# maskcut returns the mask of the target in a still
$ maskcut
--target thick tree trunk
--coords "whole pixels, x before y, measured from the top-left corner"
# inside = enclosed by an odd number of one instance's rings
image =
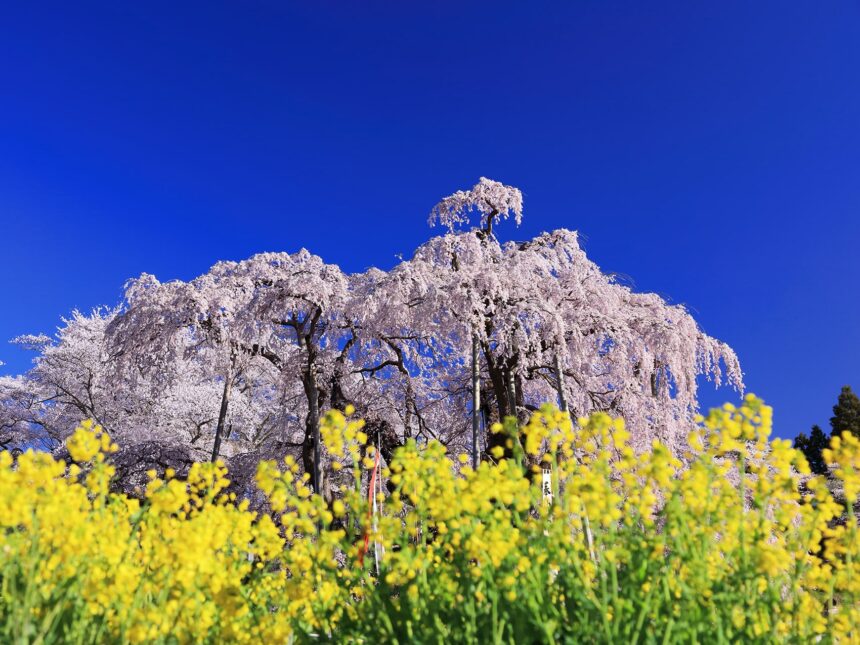
[[[510,414],[508,390],[505,370],[503,366],[497,365],[490,352],[488,347],[484,345],[483,349],[488,368],[493,394],[496,401],[498,420],[502,421],[504,417]]]
[[[299,347],[305,351],[305,364],[302,370],[301,379],[307,402],[307,413],[305,421],[305,434],[302,447],[302,459],[305,472],[310,473],[313,492],[323,495],[323,486],[320,462],[321,458],[320,435],[320,395],[321,389],[317,381],[316,369],[317,365],[318,349],[315,343],[318,322],[322,314],[322,310],[318,306],[303,322],[293,318],[291,323],[295,330]]]
[[[487,346],[484,344],[484,353],[487,363],[493,395],[496,400],[498,421],[503,422],[506,416],[516,416],[516,390],[512,368],[507,365],[500,365],[495,362]],[[512,453],[506,442],[508,437],[503,433],[491,434],[487,434],[487,442],[486,449],[488,453],[495,447],[500,447],[505,451],[505,455],[510,457]]]
[[[332,374],[330,385],[330,408],[343,411],[350,402],[347,398],[343,388],[343,379],[345,368],[345,363],[349,352],[355,342],[354,332],[350,339],[348,340],[335,361],[335,367]]]
[[[342,384],[341,377],[338,375],[334,375],[331,380],[330,387],[330,394],[329,398],[330,402],[330,408],[343,411],[349,403],[349,402],[345,395]]]
[[[313,370],[309,368],[302,374],[302,381],[307,400],[308,408],[305,423],[305,435],[302,454],[305,471],[311,473],[313,491],[319,494],[321,490],[320,447],[320,429],[319,420],[320,416],[319,403],[319,392]]]

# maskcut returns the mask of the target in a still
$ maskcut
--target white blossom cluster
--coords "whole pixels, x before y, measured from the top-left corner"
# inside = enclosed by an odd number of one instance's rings
[[[470,191],[458,191],[440,201],[432,210],[428,222],[432,226],[439,224],[448,228],[451,233],[462,225],[467,225],[474,213],[478,213],[487,233],[492,233],[492,226],[497,219],[506,219],[512,214],[517,225],[521,224],[523,209],[523,198],[520,189],[482,177]]]

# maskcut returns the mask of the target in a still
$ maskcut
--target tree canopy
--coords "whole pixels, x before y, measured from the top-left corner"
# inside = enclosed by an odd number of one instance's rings
[[[829,441],[827,436],[818,425],[814,425],[808,437],[805,433],[800,433],[795,439],[794,444],[794,448],[801,451],[806,458],[812,473],[819,474],[826,474],[828,469],[821,452],[828,446]]]
[[[471,400],[470,360],[473,340],[478,343],[483,427],[507,415],[522,415],[562,396],[575,416],[603,410],[625,418],[640,451],[658,438],[679,452],[697,409],[697,377],[742,388],[741,370],[732,348],[704,333],[683,306],[671,305],[655,294],[635,293],[588,259],[574,231],[559,229],[523,242],[500,242],[492,224],[511,215],[518,224],[523,212],[521,192],[483,177],[476,186],[441,200],[429,217],[449,230],[419,246],[412,257],[385,271],[375,268],[351,275],[308,251],[259,254],[240,262],[220,262],[195,280],[164,282],[146,274],[127,282],[124,299],[117,308],[72,313],[55,336],[27,336],[16,340],[36,353],[34,368],[24,376],[0,379],[0,428],[14,429],[17,441],[57,446],[84,416],[94,418],[125,446],[154,441],[185,448],[192,456],[261,457],[297,451],[310,471],[321,412],[351,404],[368,422],[368,429],[386,457],[407,438],[432,439],[466,450]],[[468,228],[471,212],[480,214],[478,225]]]

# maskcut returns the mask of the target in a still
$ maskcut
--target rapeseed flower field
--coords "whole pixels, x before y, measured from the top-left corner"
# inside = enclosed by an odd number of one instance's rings
[[[222,463],[195,464],[185,479],[152,470],[140,500],[111,493],[113,440],[93,422],[84,422],[67,442],[70,464],[43,453],[0,454],[0,641],[14,643],[273,643],[330,641],[355,643],[766,642],[860,642],[860,539],[853,508],[860,493],[860,441],[850,433],[834,439],[825,457],[844,490],[844,501],[836,502],[822,477],[811,477],[804,457],[784,440],[771,440],[772,410],[751,395],[740,405],[712,410],[689,436],[689,450],[680,456],[658,443],[641,455],[632,451],[623,422],[600,413],[578,421],[547,405],[520,428],[513,418],[493,428],[505,441],[475,470],[438,443],[407,443],[381,471],[387,487],[368,491],[369,474],[377,463],[374,448],[351,410],[326,412],[321,429],[328,459],[342,484],[327,498],[314,494],[293,458],[258,465],[256,498],[239,500],[229,490],[229,475]]]

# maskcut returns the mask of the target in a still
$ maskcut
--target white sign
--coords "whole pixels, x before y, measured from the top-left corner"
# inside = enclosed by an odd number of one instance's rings
[[[547,503],[552,504],[553,499],[552,486],[552,472],[550,467],[544,466],[542,470],[542,486],[543,498]]]

